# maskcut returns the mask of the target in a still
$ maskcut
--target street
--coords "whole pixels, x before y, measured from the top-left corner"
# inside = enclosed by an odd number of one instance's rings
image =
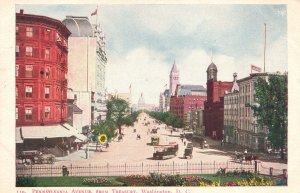
[[[159,127],[157,135],[160,137],[160,145],[167,144],[171,142],[175,142],[179,144],[178,156],[169,158],[158,161],[162,164],[172,164],[173,162],[177,164],[185,164],[189,162],[197,163],[201,162],[208,162],[213,163],[214,161],[220,163],[232,162],[232,154],[228,152],[209,148],[202,149],[194,146],[192,159],[184,159],[183,155],[185,147],[179,136],[181,131],[171,133],[169,129],[165,129],[165,125],[157,123],[145,113],[141,113],[138,118],[133,127],[123,127],[122,130],[124,134],[124,137],[122,141],[113,140],[110,144],[108,148],[102,147],[103,152],[95,152],[96,144],[91,142],[89,145],[89,158],[86,160],[85,148],[84,148],[65,157],[57,158],[58,161],[54,164],[55,166],[68,165],[72,164],[78,166],[82,165],[86,166],[89,164],[95,165],[118,164],[136,164],[140,163],[147,164],[154,164],[158,162],[157,160],[153,160],[152,157],[154,150],[154,146],[148,145],[146,144],[151,142],[151,138],[152,134],[147,130],[150,129]],[[281,174],[282,170],[287,168],[287,164],[284,163],[268,162],[261,161],[260,164],[262,171],[263,169],[266,174],[271,166]],[[137,134],[140,134],[141,139],[137,139]],[[144,123],[149,122],[150,124],[145,127]],[[132,131],[136,128],[136,132]]]

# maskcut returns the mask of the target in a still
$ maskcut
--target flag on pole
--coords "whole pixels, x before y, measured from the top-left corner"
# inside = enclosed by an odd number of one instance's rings
[[[261,72],[261,68],[254,65],[251,65],[251,73],[252,71],[253,70],[259,72]]]
[[[91,12],[91,16],[96,15],[97,15],[97,8],[92,14]]]

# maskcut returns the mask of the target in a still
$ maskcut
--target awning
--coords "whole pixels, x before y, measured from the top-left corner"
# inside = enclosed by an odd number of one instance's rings
[[[75,134],[61,125],[57,124],[59,125],[36,126],[23,126],[21,127],[21,131],[23,139],[43,139],[47,137],[48,138],[59,138],[75,136],[73,135]]]
[[[87,137],[79,132],[79,131],[67,123],[65,123],[62,125],[73,133],[73,134],[76,138],[75,142],[82,142],[87,140]]]

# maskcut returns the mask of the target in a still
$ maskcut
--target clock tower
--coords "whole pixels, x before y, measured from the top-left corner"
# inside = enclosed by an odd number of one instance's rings
[[[170,82],[170,88],[169,93],[170,91],[170,96],[174,96],[175,95],[175,91],[177,86],[179,83],[179,71],[177,69],[177,65],[176,67],[175,60],[172,68],[172,69],[170,73],[170,77],[169,75],[170,79],[169,78]]]

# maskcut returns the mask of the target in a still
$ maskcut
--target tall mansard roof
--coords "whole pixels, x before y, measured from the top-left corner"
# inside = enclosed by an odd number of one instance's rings
[[[212,70],[212,69],[217,71],[217,67],[213,62],[208,66],[207,71],[207,72],[211,70]]]
[[[68,16],[65,17],[67,18],[62,21],[71,32],[71,37],[93,37],[93,27],[88,18],[88,17],[69,16]]]

